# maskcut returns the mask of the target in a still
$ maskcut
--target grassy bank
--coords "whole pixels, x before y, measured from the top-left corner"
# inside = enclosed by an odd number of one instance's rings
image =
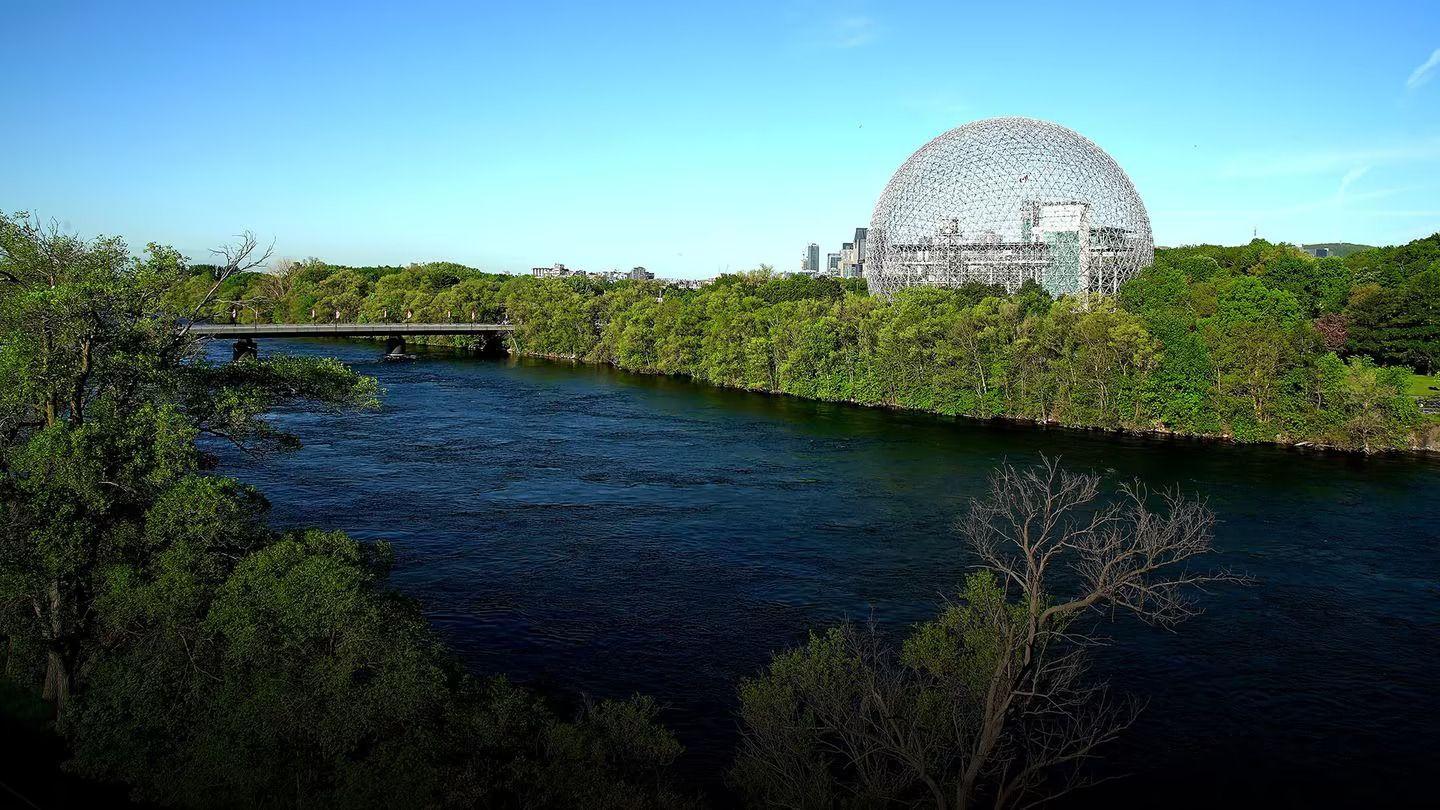
[[[1410,374],[1407,389],[1411,396],[1427,398],[1440,398],[1440,375],[1428,375]]]

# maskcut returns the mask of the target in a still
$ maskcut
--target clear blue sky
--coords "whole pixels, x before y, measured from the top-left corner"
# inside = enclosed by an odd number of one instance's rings
[[[936,134],[974,119],[1011,113],[1055,120],[1097,141],[1128,171],[1150,209],[1158,244],[1248,241],[1253,229],[1274,240],[1395,243],[1440,230],[1440,4],[1433,0],[1266,2],[798,2],[514,3],[96,2],[0,0],[0,59],[7,85],[0,111],[0,209],[33,211],[78,231],[174,244],[194,258],[246,227],[275,242],[277,254],[361,264],[451,259],[493,270],[521,270],[558,261],[592,270],[643,264],[665,276],[700,276],[767,263],[793,270],[810,240],[831,251],[868,219],[876,195],[905,156]]]

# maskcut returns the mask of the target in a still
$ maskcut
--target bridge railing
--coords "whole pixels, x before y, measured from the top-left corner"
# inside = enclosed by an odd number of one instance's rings
[[[317,336],[455,335],[469,335],[507,333],[515,330],[515,325],[504,323],[414,323],[342,322],[330,323],[195,323],[186,328],[189,334],[199,337],[260,337]]]
[[[379,319],[374,319],[364,310],[351,311],[311,307],[306,323],[394,323],[398,324],[419,322],[432,323],[509,323],[508,314],[502,307],[497,318],[490,313],[474,309],[457,311],[453,309],[443,310],[443,317],[439,317],[441,310],[433,314],[422,312],[419,318],[412,307],[392,314],[388,308],[382,308]],[[274,323],[259,320],[259,310],[252,307],[244,308],[232,307],[229,312],[228,323]],[[217,316],[197,322],[226,323]],[[253,319],[247,320],[243,317],[247,314],[253,315]]]

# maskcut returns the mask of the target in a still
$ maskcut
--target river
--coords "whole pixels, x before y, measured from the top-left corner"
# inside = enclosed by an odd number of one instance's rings
[[[734,684],[764,666],[770,654],[848,616],[900,626],[930,616],[970,565],[951,527],[996,463],[1059,455],[1069,467],[1205,495],[1218,517],[1213,564],[1248,573],[1255,585],[1222,587],[1200,598],[1206,613],[1170,632],[1122,620],[1109,629],[1115,643],[1099,651],[1094,670],[1117,690],[1149,701],[1140,721],[1109,751],[1099,772],[1130,775],[1087,796],[1130,804],[1161,796],[1167,805],[1202,807],[1267,798],[1293,804],[1419,804],[1431,795],[1430,775],[1440,733],[1440,457],[1371,457],[1008,426],[738,392],[584,365],[483,359],[444,351],[423,352],[414,363],[383,363],[376,345],[334,341],[266,341],[261,351],[337,356],[384,385],[383,408],[366,414],[290,411],[276,417],[306,443],[298,453],[252,458],[224,452],[221,471],[260,486],[280,523],[318,525],[395,543],[394,586],[418,599],[446,639],[477,673],[501,672],[541,688],[609,697],[648,692],[668,706],[663,718],[687,747],[683,769],[714,794],[734,740]]]

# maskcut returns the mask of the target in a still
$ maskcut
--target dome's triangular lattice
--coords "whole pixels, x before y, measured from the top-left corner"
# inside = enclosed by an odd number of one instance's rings
[[[971,281],[1002,285],[1010,291],[1033,279],[1054,294],[1116,291],[1122,282],[1153,262],[1153,242],[1146,208],[1127,175],[1111,157],[1091,141],[1063,126],[1030,118],[1002,117],[977,121],[946,132],[917,150],[894,174],[876,203],[868,235],[864,274],[872,291],[885,295],[915,285],[955,286]]]

